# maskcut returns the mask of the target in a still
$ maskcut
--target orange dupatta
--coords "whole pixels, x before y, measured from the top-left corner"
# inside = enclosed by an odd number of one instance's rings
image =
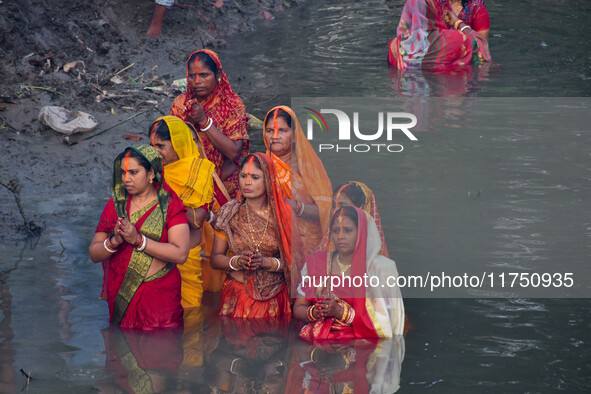
[[[291,166],[285,163],[277,156],[271,152],[266,140],[263,138],[267,149],[267,153],[272,159],[275,165],[277,177],[280,183],[283,194],[287,199],[292,199],[293,175],[301,176],[303,185],[318,207],[320,220],[321,234],[324,234],[327,229],[329,224],[332,201],[332,185],[321,161],[315,152],[314,149],[305,136],[296,115],[292,109],[286,106],[278,106],[269,111],[264,120],[263,125],[266,125],[269,116],[277,109],[281,109],[287,112],[292,117],[292,127],[295,143],[295,151],[291,154],[297,161],[298,174],[293,172]]]

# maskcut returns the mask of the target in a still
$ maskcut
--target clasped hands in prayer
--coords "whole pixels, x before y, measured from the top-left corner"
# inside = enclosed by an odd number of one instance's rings
[[[116,225],[114,230],[114,234],[111,239],[112,245],[117,248],[124,242],[126,242],[132,245],[136,244],[138,240],[138,233],[134,225],[127,219],[122,217],[118,217]]]
[[[240,270],[255,270],[259,268],[266,270],[270,269],[274,266],[273,262],[273,258],[269,257],[264,257],[260,252],[256,251],[243,251],[236,260],[234,264],[235,267]]]
[[[319,319],[323,319],[333,317],[339,319],[343,316],[344,312],[343,306],[339,304],[337,300],[333,298],[320,298],[318,302],[315,304],[316,306],[313,311],[315,318]]]

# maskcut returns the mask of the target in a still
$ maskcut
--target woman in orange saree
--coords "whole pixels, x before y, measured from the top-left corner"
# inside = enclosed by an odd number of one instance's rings
[[[399,288],[394,286],[376,284],[372,278],[377,278],[381,281],[398,276],[395,263],[379,254],[381,243],[377,228],[373,219],[362,210],[351,206],[347,206],[337,210],[331,221],[331,238],[334,245],[334,252],[320,252],[308,257],[302,272],[302,280],[297,292],[301,298],[297,298],[294,305],[294,316],[307,323],[302,329],[299,335],[302,339],[315,343],[325,341],[347,341],[357,339],[388,338],[403,334],[404,324],[404,307]],[[341,279],[339,283],[332,278]],[[351,281],[344,280],[347,276]],[[366,276],[370,279],[364,282]]]
[[[216,229],[212,259],[212,267],[228,272],[222,291],[220,315],[242,318],[289,318],[291,314],[289,291],[292,261],[291,208],[284,200],[278,184],[273,163],[269,157],[261,153],[256,153],[245,158],[240,169],[240,182],[241,198],[232,200],[222,207],[217,217],[215,225]],[[228,248],[233,256],[227,257]]]
[[[317,248],[328,227],[332,198],[332,185],[321,161],[305,136],[298,120],[292,109],[286,106],[278,106],[268,112],[264,121],[264,141],[267,148],[267,153],[273,160],[284,197],[291,207],[297,218],[296,223],[306,254],[313,253]]]
[[[211,208],[214,213],[229,200],[235,197],[238,191],[238,161],[249,153],[248,119],[243,102],[231,88],[228,78],[216,53],[210,50],[203,49],[192,53],[187,60],[186,76],[187,80],[187,91],[178,96],[173,102],[170,113],[193,125],[203,156],[215,165],[214,200]],[[209,222],[204,222],[202,229],[202,265],[203,287],[204,291],[220,291],[223,281],[222,273],[211,268],[210,259],[213,241],[213,230]]]
[[[209,160],[201,158],[189,126],[179,118],[172,116],[164,116],[154,121],[150,128],[150,139],[153,145],[163,157],[165,180],[183,201],[187,209],[187,216],[189,223],[191,238],[189,256],[186,262],[178,267],[181,274],[182,284],[182,302],[183,308],[200,306],[203,293],[201,269],[201,231],[204,221],[209,215],[209,205],[212,201],[213,185],[213,174],[215,167]]]
[[[151,329],[166,327],[177,327],[182,325],[181,280],[176,264],[182,264],[187,260],[189,249],[189,232],[185,206],[172,189],[164,182],[162,171],[162,158],[154,147],[143,145],[128,148],[116,158],[114,166],[113,185],[113,195],[104,209],[89,249],[89,255],[94,262],[102,261],[105,272],[103,289],[108,303],[111,323],[126,328]]]

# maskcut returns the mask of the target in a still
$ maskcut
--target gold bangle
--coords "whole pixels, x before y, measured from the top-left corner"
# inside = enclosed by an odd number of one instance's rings
[[[457,30],[460,23],[462,23],[464,22],[460,19],[459,19],[455,22],[454,27],[454,29]]]
[[[315,362],[314,359],[314,354],[318,348],[317,347],[313,347],[315,348],[311,351],[310,356],[310,361]]]

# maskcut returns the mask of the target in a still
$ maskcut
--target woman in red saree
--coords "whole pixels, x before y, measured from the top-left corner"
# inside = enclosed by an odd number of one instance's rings
[[[382,283],[372,285],[372,277],[377,277],[381,281],[398,276],[395,263],[379,254],[381,243],[377,228],[373,219],[360,209],[350,206],[337,209],[331,221],[331,238],[334,244],[334,252],[320,252],[308,257],[302,272],[302,281],[297,293],[304,298],[297,298],[294,305],[294,317],[308,323],[300,332],[299,337],[311,342],[334,341],[347,341],[355,339],[389,338],[403,333],[404,325],[404,307],[399,288]],[[366,274],[369,279],[367,283],[362,280]],[[343,279],[339,284],[332,278]],[[347,276],[352,281],[344,281]]]
[[[102,214],[89,250],[90,257],[94,262],[103,261],[104,272],[103,294],[108,303],[111,323],[124,328],[151,329],[166,327],[179,327],[182,323],[181,290],[181,279],[176,264],[182,264],[187,260],[189,249],[189,230],[184,204],[163,180],[162,159],[156,149],[150,146],[143,145],[128,148],[116,158],[114,165],[113,186],[113,196],[108,202]]]
[[[240,158],[247,156],[249,152],[248,119],[243,102],[232,89],[217,54],[211,50],[203,49],[192,53],[188,59],[186,72],[187,82],[187,91],[176,98],[171,107],[170,115],[178,117],[192,125],[196,131],[198,145],[203,157],[215,164],[213,203],[211,209],[214,213],[230,199],[236,197],[238,190],[238,163]],[[224,279],[221,273],[211,268],[210,259],[213,241],[213,230],[209,222],[205,222],[202,227],[202,278],[204,291],[220,291]]]
[[[243,102],[232,89],[217,54],[211,50],[203,49],[192,53],[187,61],[187,91],[178,96],[174,101],[171,108],[170,115],[178,117],[194,126],[207,159],[214,163],[216,167],[216,172],[223,182],[229,197],[234,198],[238,191],[238,162],[240,158],[247,156],[249,152],[248,119]],[[219,206],[226,202],[222,201]]]
[[[330,213],[332,197],[332,185],[321,161],[306,137],[296,116],[292,109],[286,106],[279,106],[271,109],[266,116],[264,122],[264,141],[267,148],[267,153],[273,160],[276,170],[277,177],[287,203],[289,203],[296,216],[296,225],[307,254],[314,253],[327,230]]]
[[[420,68],[432,70],[453,70],[471,63],[478,64],[491,61],[488,42],[466,23],[458,18],[452,10],[446,0],[406,0],[397,30],[397,36],[390,41],[388,61],[401,71],[410,68]]]
[[[240,182],[241,198],[232,200],[222,207],[217,217],[215,225],[216,231],[212,256],[212,266],[228,273],[222,289],[220,315],[243,318],[252,318],[289,317],[291,312],[289,292],[292,261],[291,222],[291,207],[284,201],[280,187],[276,180],[276,175],[272,160],[264,154],[256,153],[245,158],[240,169]],[[232,252],[232,257],[227,256],[228,249]]]

